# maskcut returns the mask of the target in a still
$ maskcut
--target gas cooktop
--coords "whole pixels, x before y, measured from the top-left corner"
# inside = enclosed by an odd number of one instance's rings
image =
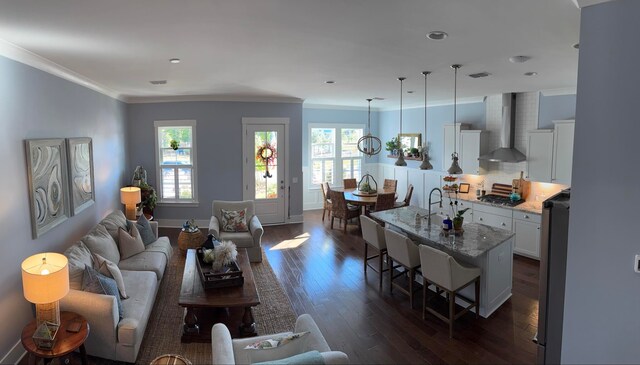
[[[513,207],[525,202],[525,200],[523,199],[512,201],[509,197],[500,195],[492,194],[488,194],[478,198],[480,201],[492,204],[506,206]]]

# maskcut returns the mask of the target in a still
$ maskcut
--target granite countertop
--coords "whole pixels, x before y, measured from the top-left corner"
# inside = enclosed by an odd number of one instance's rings
[[[432,219],[431,226],[428,226],[427,219],[428,211],[424,209],[413,206],[409,206],[385,211],[370,213],[374,218],[378,219],[398,228],[410,235],[423,240],[429,241],[430,245],[436,248],[441,247],[449,251],[472,257],[477,257],[499,245],[514,236],[515,234],[509,231],[480,224],[474,223],[463,224],[464,234],[457,237],[453,235],[446,237],[441,234],[441,223],[440,219]]]
[[[540,203],[539,208],[534,201],[526,201],[520,204],[513,207],[494,204],[489,203],[481,201],[476,198],[475,194],[467,193],[469,194],[458,194],[458,200],[462,200],[467,201],[474,203],[514,210],[523,211],[536,214],[542,214],[542,207]],[[448,199],[447,194],[444,194],[445,199]],[[454,195],[451,196],[454,198]]]

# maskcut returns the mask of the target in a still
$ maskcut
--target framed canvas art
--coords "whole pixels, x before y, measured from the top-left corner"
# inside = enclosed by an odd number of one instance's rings
[[[33,237],[37,238],[67,220],[69,216],[69,196],[66,143],[64,139],[37,139],[35,140],[26,140],[26,153],[32,228]]]
[[[70,206],[71,216],[75,215],[92,205],[95,201],[93,161],[92,138],[69,138],[67,142],[68,166],[69,166]]]

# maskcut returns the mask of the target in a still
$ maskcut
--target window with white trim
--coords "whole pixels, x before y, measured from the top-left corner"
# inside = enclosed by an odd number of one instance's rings
[[[359,126],[340,127],[320,125],[311,125],[309,134],[310,148],[310,155],[311,183],[314,188],[323,182],[329,182],[330,185],[339,186],[343,185],[342,179],[349,178],[355,178],[359,180],[362,174],[363,156],[361,152],[357,149],[357,141],[362,137],[364,128]]]
[[[196,120],[175,120],[173,121],[158,121],[154,122],[156,143],[156,150],[158,195],[160,203],[197,203],[196,174]]]

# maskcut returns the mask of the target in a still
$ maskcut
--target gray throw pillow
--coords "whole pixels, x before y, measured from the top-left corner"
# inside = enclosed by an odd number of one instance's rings
[[[156,238],[154,233],[149,222],[143,213],[138,219],[136,223],[135,222],[136,227],[145,246],[150,244],[156,241]]]
[[[94,269],[86,265],[83,277],[83,283],[82,290],[88,292],[99,294],[111,295],[116,298],[119,316],[119,320],[123,318],[123,308],[118,288],[115,280],[101,274]]]

